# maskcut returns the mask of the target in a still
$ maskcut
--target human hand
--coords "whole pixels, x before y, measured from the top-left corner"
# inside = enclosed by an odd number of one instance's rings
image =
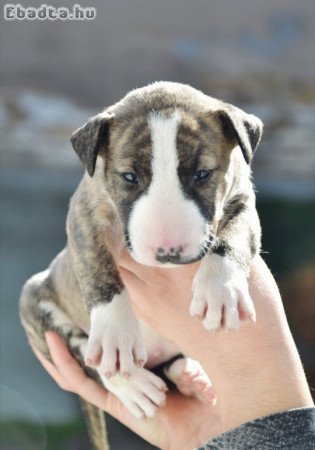
[[[169,392],[167,403],[164,407],[160,408],[154,418],[137,419],[130,414],[117,397],[107,391],[98,383],[86,375],[83,369],[71,355],[64,341],[56,332],[46,332],[46,339],[53,363],[49,362],[36,348],[32,347],[35,354],[43,366],[57,383],[61,389],[77,394],[87,401],[110,414],[151,444],[163,449],[176,450],[190,450],[201,445],[211,437],[221,433],[221,429],[218,408],[201,402],[193,397],[186,397],[177,392]]]
[[[292,408],[313,405],[295,346],[288,328],[277,287],[268,269],[259,257],[253,261],[249,281],[250,291],[257,313],[257,324],[245,323],[237,333],[218,332],[212,334],[206,331],[200,323],[191,319],[188,312],[191,295],[191,283],[199,264],[168,270],[141,266],[126,256],[121,261],[121,274],[133,301],[133,305],[138,317],[146,322],[178,347],[179,351],[200,361],[215,387],[218,399],[217,407],[203,404],[192,398],[188,398],[174,392],[169,395],[166,406],[159,409],[155,419],[135,420],[123,407],[117,398],[106,392],[95,382],[86,377],[82,369],[69,354],[62,340],[57,335],[48,333],[47,340],[55,366],[38,356],[44,366],[61,387],[76,393],[95,405],[104,409],[152,444],[164,449],[191,449],[219,434],[252,419]]]
[[[257,315],[257,324],[249,321],[242,324],[240,330],[234,333],[226,332],[209,333],[200,322],[192,319],[188,313],[191,297],[191,284],[200,263],[173,269],[161,269],[139,265],[126,253],[120,262],[120,269],[124,283],[131,295],[136,315],[147,323],[166,339],[172,342],[182,353],[199,361],[209,377],[216,391],[220,413],[221,433],[253,419],[293,408],[313,405],[299,356],[289,329],[276,283],[262,258],[258,255],[252,262],[248,281],[250,295],[253,301]]]

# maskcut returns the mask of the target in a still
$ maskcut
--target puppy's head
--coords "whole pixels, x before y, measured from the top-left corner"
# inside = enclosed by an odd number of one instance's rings
[[[257,117],[245,113],[237,108],[205,95],[189,86],[176,83],[159,82],[131,92],[122,100],[95,117],[74,133],[71,140],[75,150],[85,165],[90,176],[94,175],[97,156],[104,160],[103,171],[97,173],[102,179],[117,208],[124,226],[127,246],[131,254],[138,262],[148,265],[175,265],[189,263],[202,258],[215,237],[216,227],[221,218],[224,206],[232,191],[240,188],[240,174],[249,179],[249,165],[262,133],[262,123]]]

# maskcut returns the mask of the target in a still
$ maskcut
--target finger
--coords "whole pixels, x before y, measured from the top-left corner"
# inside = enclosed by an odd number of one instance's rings
[[[133,271],[128,268],[127,268],[120,264],[119,268],[119,272],[121,276],[123,281],[126,286],[131,285],[135,286],[136,290],[144,286],[145,284]]]
[[[50,362],[32,344],[31,346],[36,356],[47,371],[62,389],[69,390],[66,383],[70,380],[73,392],[79,395],[84,399],[99,408],[105,411],[125,424],[126,426],[133,427],[136,420],[127,411],[117,397],[105,390],[102,386],[92,379],[87,376],[82,369],[71,355],[68,350],[63,339],[56,332],[47,332],[45,336],[50,352],[54,364]]]
[[[70,380],[73,392],[79,395],[85,400],[93,404],[97,407],[105,411],[139,434],[143,436],[143,424],[134,417],[127,410],[116,396],[108,392],[100,385],[92,379],[87,376],[82,369],[70,354],[62,338],[54,332],[48,332],[46,339],[50,350],[51,356],[59,372],[57,376],[61,387],[65,385],[66,382]],[[41,354],[41,359],[44,359],[44,364],[47,364],[50,371],[50,364]],[[54,374],[51,375],[55,378]]]
[[[45,369],[49,374],[58,384],[61,380],[61,376],[56,367],[44,357],[44,355],[35,347],[31,344],[30,344],[33,351],[37,358]]]
[[[146,285],[147,281],[151,279],[153,274],[157,271],[152,271],[152,267],[150,267],[140,264],[136,261],[125,251],[118,261],[118,268],[123,278],[123,273],[127,280],[132,284],[136,283],[140,286]]]
[[[80,383],[85,378],[85,374],[82,368],[75,359],[70,353],[62,337],[56,333],[50,331],[45,333],[47,344],[49,348],[51,357],[55,366],[65,382],[66,380],[70,385],[74,386],[76,383]]]
[[[70,364],[75,361],[69,351],[63,338],[59,334],[49,331],[45,333],[46,342],[49,348],[51,357],[56,367],[60,365],[66,364]]]
[[[129,271],[137,273],[137,270],[135,269],[139,268],[140,265],[132,258],[128,252],[126,250],[121,253],[118,263],[119,261],[119,266],[123,267],[124,268]]]
[[[108,398],[109,392],[105,390],[105,388],[95,381],[87,376],[86,375],[80,384],[76,393],[85,400],[102,410],[105,410],[111,414],[112,414],[108,407]]]
[[[51,332],[46,332],[46,340],[49,347],[52,358],[59,370],[54,365],[50,363],[40,354],[40,360],[51,375],[63,388],[68,381],[70,389],[89,402],[104,410],[107,404],[107,391],[95,381],[87,376],[84,371],[74,358],[71,355],[63,340],[57,333]]]

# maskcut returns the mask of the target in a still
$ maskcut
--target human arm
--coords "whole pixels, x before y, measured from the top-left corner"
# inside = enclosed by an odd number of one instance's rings
[[[174,392],[168,396],[167,405],[159,410],[155,418],[140,421],[133,418],[113,395],[104,391],[95,383],[86,377],[56,335],[50,335],[48,341],[55,367],[40,358],[42,362],[61,387],[76,393],[107,411],[144,438],[160,448],[172,450],[185,449],[189,450],[241,424],[257,418],[293,408],[312,406],[312,401],[299,357],[287,324],[279,293],[272,276],[261,258],[256,258],[252,264],[249,282],[251,295],[257,311],[257,323],[245,323],[237,333],[222,332],[211,334],[203,329],[202,325],[189,317],[188,310],[191,293],[191,283],[198,265],[169,270],[152,268],[138,265],[127,256],[121,262],[121,274],[133,300],[133,305],[138,317],[147,322],[163,336],[175,343],[180,351],[200,361],[208,374],[217,392],[218,404],[214,407],[203,404],[192,398],[184,397]],[[52,372],[52,368],[59,372]]]
[[[155,269],[137,265],[127,256],[122,262],[122,273],[124,281],[131,295],[136,314],[159,332],[162,336],[171,341],[185,354],[197,360],[201,363],[212,382],[217,394],[222,424],[222,432],[233,428],[252,419],[298,407],[309,406],[313,404],[299,356],[287,323],[280,295],[273,277],[262,258],[258,256],[252,261],[249,280],[250,294],[253,300],[257,315],[257,323],[245,322],[237,333],[220,332],[212,334],[206,331],[200,323],[191,320],[187,312],[191,298],[190,284],[198,266],[167,270]]]

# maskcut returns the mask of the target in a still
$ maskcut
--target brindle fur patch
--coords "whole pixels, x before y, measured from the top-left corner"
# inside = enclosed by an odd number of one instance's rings
[[[212,239],[209,250],[222,256],[231,258],[247,271],[251,259],[260,247],[260,228],[255,206],[255,199],[250,177],[250,170],[244,159],[249,163],[261,136],[262,124],[258,119],[185,85],[161,82],[131,92],[125,98],[95,117],[73,134],[72,141],[74,148],[88,171],[71,199],[67,223],[68,244],[66,248],[56,257],[45,274],[39,274],[28,281],[22,291],[20,306],[21,319],[31,343],[49,359],[49,354],[44,335],[45,331],[52,329],[64,336],[77,360],[82,361],[81,341],[85,339],[89,329],[89,310],[99,302],[108,302],[124,288],[118,272],[116,261],[124,245],[124,233],[128,233],[129,215],[135,201],[148,190],[151,180],[152,143],[148,122],[149,114],[157,113],[169,118],[176,111],[180,116],[180,123],[176,140],[178,153],[178,174],[184,194],[195,201],[205,218],[212,221],[216,239]],[[74,326],[59,327],[54,323],[50,312],[40,307],[42,302],[51,302],[72,320]],[[106,437],[97,438],[101,423],[101,414],[97,414],[97,419],[92,427],[95,448],[99,450],[107,448]],[[199,185],[193,184],[193,173],[205,169],[210,170],[211,176]],[[138,174],[138,184],[126,184],[121,172],[132,172]]]

